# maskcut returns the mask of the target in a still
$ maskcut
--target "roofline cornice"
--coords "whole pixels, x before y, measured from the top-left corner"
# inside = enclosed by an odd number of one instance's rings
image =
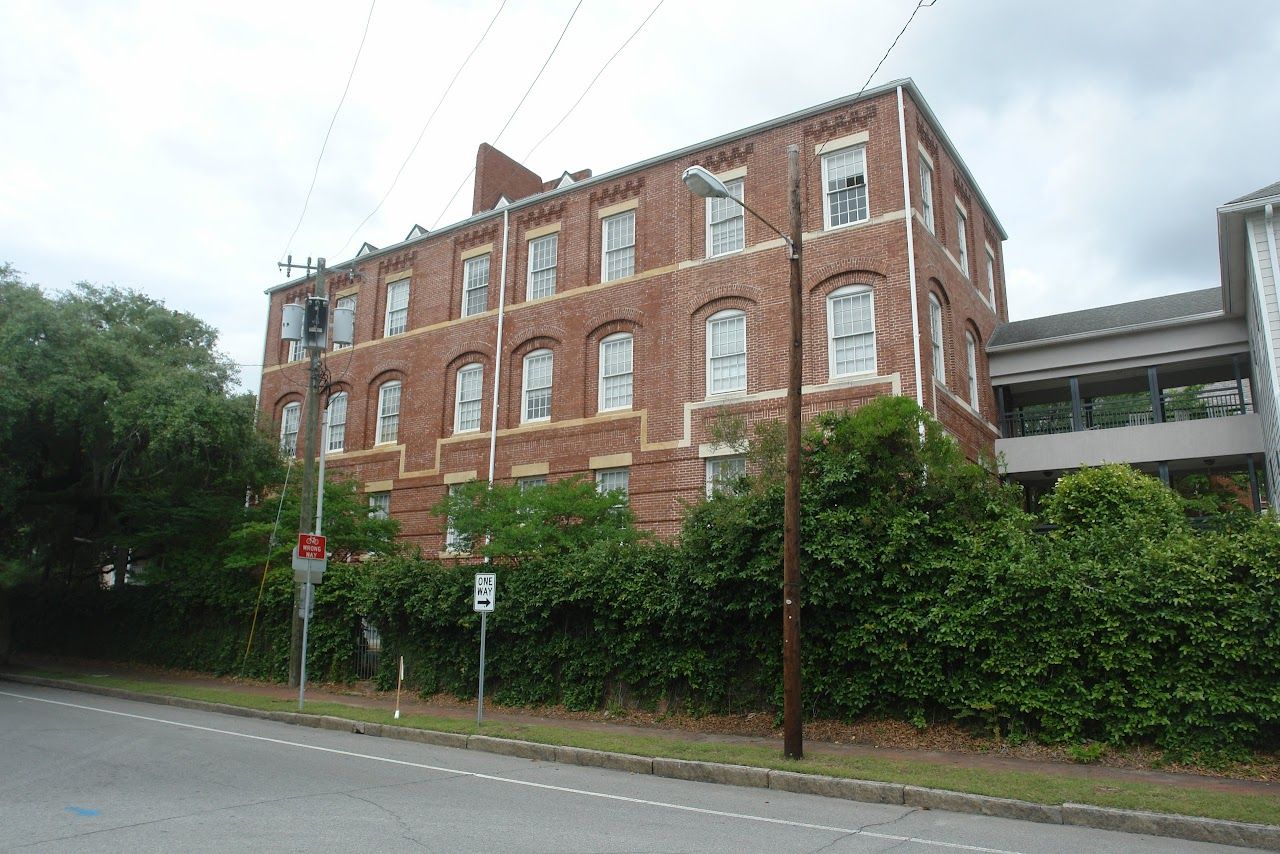
[[[1168,319],[1105,329],[1004,344],[988,345],[986,351],[990,354],[1016,351],[1046,346],[1111,337],[1140,332],[1183,326],[1215,319],[1224,319],[1230,316],[1223,310],[1219,309],[1214,311]]]
[[[901,87],[911,94],[913,102],[931,123],[943,145],[1003,239],[1008,239],[1008,235],[952,142],[912,79],[902,78],[867,90],[857,95],[845,96],[702,141],[561,187],[554,188],[514,202],[499,210],[482,212],[437,230],[354,257],[327,268],[336,271],[403,250],[409,246],[471,227],[502,215],[502,210],[512,213],[588,187],[616,180],[629,174],[693,154],[705,149],[719,146],[836,109],[882,96]],[[297,286],[309,280],[313,276],[303,276],[266,289],[268,295]]]

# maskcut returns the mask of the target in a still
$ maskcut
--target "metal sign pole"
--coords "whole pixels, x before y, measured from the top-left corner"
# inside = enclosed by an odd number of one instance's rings
[[[484,700],[484,685],[486,632],[487,626],[487,612],[482,610],[481,617],[479,676],[477,718],[477,726],[481,725],[483,720]]]
[[[302,601],[303,615],[303,621],[299,686],[298,705],[299,712],[303,710],[305,694],[306,676],[306,662],[309,621],[311,610],[311,603],[313,592],[313,587],[308,574],[308,579],[304,584]]]

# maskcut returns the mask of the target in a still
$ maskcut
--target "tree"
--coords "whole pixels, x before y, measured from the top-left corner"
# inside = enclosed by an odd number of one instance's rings
[[[465,485],[448,495],[433,510],[446,518],[459,541],[468,544],[472,553],[501,563],[516,564],[533,557],[545,558],[583,550],[597,542],[630,543],[637,539],[633,517],[624,495],[617,491],[600,494],[592,483],[581,478],[570,478],[530,488],[477,481]]]
[[[10,265],[0,265],[0,446],[0,555],[50,581],[56,572],[69,583],[91,581],[104,563],[123,564],[127,559],[161,561],[174,552],[216,542],[238,516],[247,491],[271,479],[280,464],[273,441],[257,429],[254,398],[234,392],[234,365],[215,349],[217,332],[205,323],[136,292],[81,283],[52,299],[23,281]]]

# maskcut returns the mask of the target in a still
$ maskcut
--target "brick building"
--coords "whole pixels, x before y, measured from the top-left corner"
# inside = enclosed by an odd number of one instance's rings
[[[997,322],[1007,319],[1000,223],[914,83],[906,80],[797,112],[598,176],[584,170],[545,181],[487,144],[478,149],[473,216],[430,233],[416,225],[404,241],[382,249],[367,246],[328,274],[330,299],[355,307],[355,344],[328,353],[329,471],[357,478],[372,500],[402,522],[404,537],[430,553],[444,548],[445,521],[429,511],[449,486],[475,478],[533,483],[575,474],[594,476],[603,486],[627,488],[639,523],[666,536],[677,532],[684,505],[704,494],[709,481],[740,466],[731,449],[713,444],[712,426],[722,413],[750,423],[782,417],[785,409],[788,259],[782,239],[734,203],[696,198],[680,181],[683,169],[697,163],[717,175],[768,221],[786,227],[787,145],[801,146],[804,217],[804,415],[854,407],[875,395],[902,394],[918,399],[973,456],[993,450],[996,409],[986,368],[985,345]],[[280,339],[281,308],[310,294],[314,282],[299,278],[271,289],[260,400],[288,447],[298,447],[299,411],[307,378],[302,353]]]

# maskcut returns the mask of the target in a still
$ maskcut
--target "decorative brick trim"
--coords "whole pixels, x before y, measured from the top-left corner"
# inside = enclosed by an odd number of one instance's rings
[[[803,131],[806,141],[821,143],[860,130],[868,129],[871,121],[877,114],[877,107],[872,104],[858,109],[849,110],[804,126]]]
[[[459,236],[454,243],[461,253],[486,242],[493,243],[497,233],[497,226],[493,224],[487,224]]]
[[[744,145],[735,145],[698,158],[694,162],[714,173],[719,173],[745,164],[748,157],[754,153],[754,142],[749,142]]]
[[[589,198],[591,206],[595,208],[606,206],[639,195],[645,184],[645,179],[642,175],[617,182],[607,187],[592,191]]]

